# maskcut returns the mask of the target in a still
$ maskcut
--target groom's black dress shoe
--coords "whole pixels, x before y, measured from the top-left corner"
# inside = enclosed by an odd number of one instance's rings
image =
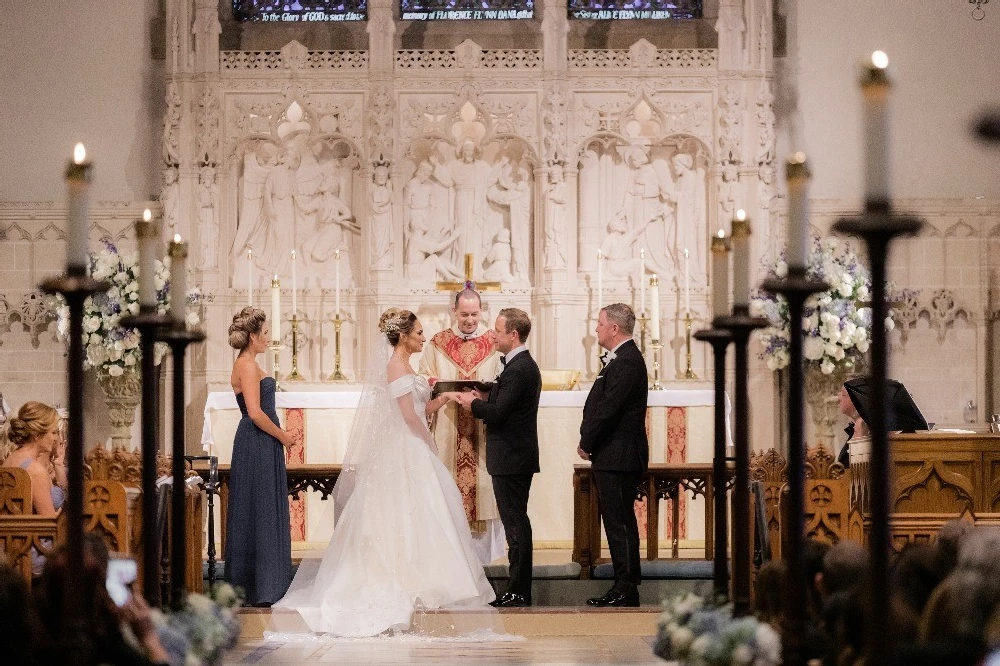
[[[636,607],[640,606],[638,591],[627,592],[620,592],[613,590],[601,597],[592,598],[587,601],[588,605],[596,607]]]
[[[504,594],[499,598],[489,604],[490,605],[497,608],[526,607],[531,607],[531,601],[523,596],[518,594],[508,592]]]

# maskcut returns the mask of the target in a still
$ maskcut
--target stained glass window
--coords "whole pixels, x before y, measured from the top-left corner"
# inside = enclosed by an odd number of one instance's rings
[[[568,11],[570,18],[602,20],[640,19],[697,19],[702,17],[703,0],[568,0]]]
[[[345,21],[362,21],[366,19],[367,11],[367,0],[305,0],[292,2],[269,0],[233,0],[233,16],[240,21],[276,22]]]

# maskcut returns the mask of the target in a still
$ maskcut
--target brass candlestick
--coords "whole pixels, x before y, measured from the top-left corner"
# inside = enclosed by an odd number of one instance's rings
[[[646,351],[646,332],[649,319],[644,310],[637,317],[640,326],[639,339],[639,344],[642,355],[645,357]]]
[[[272,341],[269,346],[272,353],[272,374],[275,381],[276,391],[284,391],[285,389],[281,386],[280,379],[280,352],[284,347],[284,345],[278,341]]]
[[[328,377],[328,381],[339,382],[344,382],[348,381],[347,376],[342,372],[341,365],[342,358],[341,351],[341,328],[344,321],[341,317],[338,311],[332,319],[335,327],[335,365],[334,372]]]
[[[660,381],[660,363],[659,356],[662,345],[659,340],[653,339],[650,345],[653,356],[653,381],[650,390],[661,390],[663,387]]]
[[[302,381],[306,378],[298,372],[298,328],[299,322],[296,312],[291,316],[292,340],[292,346],[291,371],[286,379],[289,381]]]
[[[685,326],[685,331],[686,369],[683,378],[687,380],[695,380],[699,379],[692,369],[692,355],[691,351],[692,325],[693,319],[689,310],[684,318]]]

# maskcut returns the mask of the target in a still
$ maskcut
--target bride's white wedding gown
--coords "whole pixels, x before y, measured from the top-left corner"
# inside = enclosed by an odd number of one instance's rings
[[[384,430],[395,434],[387,441],[378,441],[353,480],[354,486],[338,520],[331,540],[317,571],[304,560],[287,594],[273,608],[297,610],[311,631],[351,637],[374,636],[389,630],[409,630],[413,609],[485,607],[495,596],[475,552],[458,487],[436,454],[403,423]],[[431,391],[424,377],[407,374],[387,385],[392,400],[410,394],[416,414],[423,416]],[[403,420],[399,410],[393,404],[385,418]]]

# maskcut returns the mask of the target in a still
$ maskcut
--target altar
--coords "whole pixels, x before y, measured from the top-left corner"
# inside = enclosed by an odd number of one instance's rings
[[[581,462],[576,452],[586,391],[542,391],[538,421],[541,472],[534,477],[529,505],[535,548],[571,548],[573,537],[573,466]],[[285,391],[276,393],[276,405],[283,427],[293,431],[296,442],[285,457],[292,464],[338,464],[342,462],[360,392],[356,386],[345,386],[343,391]],[[710,462],[712,457],[714,391],[706,387],[649,391],[647,420],[651,463],[680,462]],[[206,402],[202,440],[205,450],[225,464],[231,461],[232,445],[240,414],[233,392],[211,392]],[[327,542],[332,533],[334,519],[333,500],[323,500],[317,491],[307,491],[300,500],[290,499],[292,539],[299,544]],[[704,540],[704,502],[689,494],[681,500],[680,533],[682,538],[697,545]],[[669,513],[661,507],[660,529],[665,535],[670,526]],[[727,397],[726,411],[728,427],[729,406]]]

